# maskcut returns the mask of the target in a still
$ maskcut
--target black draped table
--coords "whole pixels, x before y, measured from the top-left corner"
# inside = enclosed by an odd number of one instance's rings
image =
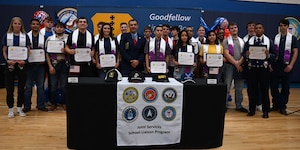
[[[67,147],[70,149],[99,149],[103,148],[114,149],[182,149],[184,148],[189,149],[193,148],[202,149],[214,148],[222,146],[223,140],[225,110],[226,98],[226,84],[221,83],[215,84],[206,84],[205,80],[195,79],[196,83],[185,83],[183,89],[183,101],[182,130],[180,143],[167,145],[143,146],[117,146],[116,140],[117,112],[117,83],[105,82],[104,79],[94,78],[78,77],[78,80],[72,80],[67,85]]]

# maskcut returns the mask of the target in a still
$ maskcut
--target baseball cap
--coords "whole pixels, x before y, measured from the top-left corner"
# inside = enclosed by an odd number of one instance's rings
[[[181,83],[185,83],[190,82],[195,83],[194,78],[194,74],[192,73],[185,73],[181,75],[181,80],[180,78]]]
[[[110,70],[106,73],[105,80],[107,82],[114,82],[121,81],[122,80],[122,76],[120,72],[116,69],[115,68]]]
[[[138,71],[133,71],[129,74],[128,78],[128,82],[131,82],[140,83],[145,81],[145,77],[142,72]]]
[[[152,80],[158,82],[169,82],[168,75],[164,73],[155,73],[157,74],[153,74],[153,76]]]

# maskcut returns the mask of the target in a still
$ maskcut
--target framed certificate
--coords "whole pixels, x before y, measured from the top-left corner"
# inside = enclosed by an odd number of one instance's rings
[[[190,52],[178,52],[178,61],[179,65],[193,65],[194,63],[194,53]]]
[[[99,57],[99,61],[101,65],[101,67],[114,67],[116,63],[116,58],[114,54],[103,54],[105,55],[100,55]]]
[[[8,59],[11,60],[26,60],[28,57],[28,49],[27,47],[17,46],[9,46],[8,49]]]
[[[74,58],[76,62],[87,62],[91,61],[91,54],[90,56],[91,49],[89,48],[77,48],[76,47],[75,52]]]
[[[250,46],[249,47],[249,53],[250,51],[249,59],[253,59],[262,60],[266,59],[266,56],[265,51],[267,50],[267,46],[265,45],[252,45]]]
[[[167,68],[166,62],[164,61],[151,61],[150,65],[150,69],[151,73],[165,73],[167,72],[166,68]]]
[[[45,53],[44,49],[31,49],[29,53],[28,62],[45,62]]]
[[[61,51],[62,47],[63,49],[65,45],[64,41],[56,40],[49,40],[47,43],[47,52],[50,53],[64,53]]]
[[[223,55],[221,54],[207,54],[206,57],[206,65],[209,67],[222,67],[223,65]]]

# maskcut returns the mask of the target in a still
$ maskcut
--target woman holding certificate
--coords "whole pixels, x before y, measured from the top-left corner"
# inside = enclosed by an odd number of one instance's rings
[[[104,23],[102,27],[102,30],[100,30],[100,38],[97,40],[95,48],[95,52],[96,66],[98,70],[98,75],[99,77],[104,79],[106,75],[107,71],[111,70],[109,69],[117,68],[119,67],[119,63],[120,57],[119,51],[117,51],[118,47],[118,46],[116,38],[113,37],[111,25],[108,23]]]
[[[216,35],[215,31],[212,30],[208,32],[208,36],[206,40],[206,43],[201,45],[201,49],[199,55],[200,56],[199,59],[200,63],[203,64],[203,73],[204,78],[217,79],[217,81],[219,81],[221,77],[221,69],[220,69],[223,65],[224,58],[223,57],[223,48],[221,44],[219,42]]]
[[[28,55],[30,48],[30,40],[24,28],[23,20],[19,17],[13,17],[10,23],[7,33],[4,35],[2,44],[3,46],[3,54],[4,58],[7,62],[7,67],[5,71],[5,82],[7,95],[6,97],[7,105],[9,109],[8,118],[14,118],[14,83],[17,76],[18,84],[17,108],[17,113],[22,117],[26,116],[22,109],[22,104],[23,106],[25,96],[24,95],[26,79],[26,68],[25,64],[27,63]]]
[[[193,73],[196,66],[196,62],[197,58],[195,55],[193,46],[190,43],[189,45],[189,41],[191,37],[188,36],[188,32],[185,30],[183,30],[179,32],[179,39],[177,43],[172,52],[173,57],[172,61],[175,66],[174,69],[174,78],[180,81],[186,80],[186,78],[190,78],[190,79],[194,78],[194,74]]]

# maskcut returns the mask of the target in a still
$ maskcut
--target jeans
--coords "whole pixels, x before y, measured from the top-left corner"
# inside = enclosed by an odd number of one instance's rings
[[[27,78],[25,88],[25,94],[24,107],[27,108],[31,108],[32,100],[31,101],[32,95],[32,88],[34,85],[35,84],[37,88],[37,106],[38,108],[42,108],[45,107],[44,87],[45,77],[45,64],[34,63],[30,63],[27,67]]]
[[[69,65],[64,62],[60,62],[55,65],[54,66],[56,73],[54,74],[50,74],[50,81],[51,85],[50,90],[50,100],[51,104],[56,105],[57,105],[57,92],[58,86],[60,86],[61,92],[62,102],[60,103],[65,104],[66,98],[66,88],[69,72]]]
[[[232,81],[234,80],[235,99],[235,101],[236,109],[240,109],[242,106],[243,99],[243,95],[242,91],[244,86],[244,79],[233,79],[235,71],[235,67],[232,64],[224,63],[223,68],[224,66],[224,83],[227,84],[227,98],[229,97],[231,86]],[[226,101],[226,108],[228,105],[228,101]]]

